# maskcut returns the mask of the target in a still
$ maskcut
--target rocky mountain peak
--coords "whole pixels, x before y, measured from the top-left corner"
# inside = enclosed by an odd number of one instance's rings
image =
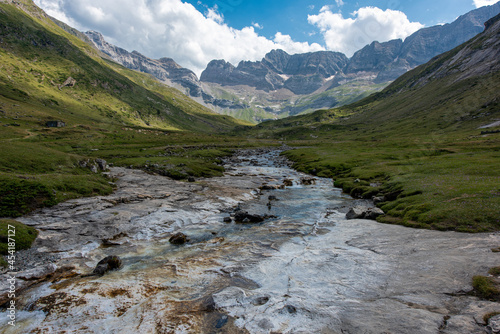
[[[108,43],[100,33],[95,31],[88,31],[85,34],[94,44],[98,49],[110,57],[115,61],[130,69],[136,70],[153,75],[160,80],[172,84],[176,84],[185,89],[189,95],[197,97],[202,95],[201,85],[196,75],[190,70],[184,68],[178,64],[171,58],[162,58],[158,60],[149,58],[136,51],[129,52],[126,50]]]
[[[262,61],[263,65],[264,64],[275,72],[281,74],[283,74],[285,70],[289,60],[291,56],[287,53],[284,51],[280,49],[275,49],[266,54]]]

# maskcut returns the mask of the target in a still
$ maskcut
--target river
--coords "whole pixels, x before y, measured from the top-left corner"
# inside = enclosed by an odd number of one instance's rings
[[[112,168],[111,176],[116,178],[117,190],[109,196],[72,200],[18,219],[40,230],[40,234],[17,278],[18,285],[31,285],[18,294],[16,301],[16,327],[9,326],[6,312],[0,313],[1,333],[352,333],[487,333],[482,318],[484,314],[500,310],[498,303],[482,301],[470,295],[472,275],[486,274],[488,268],[498,265],[499,255],[490,250],[500,245],[500,233],[469,234],[412,229],[365,220],[345,220],[345,211],[358,202],[334,188],[331,179],[315,178],[314,183],[300,181],[311,177],[290,169],[277,150],[260,149],[240,152],[227,161],[225,176],[192,182],[181,182],[131,169]],[[108,255],[117,255],[124,261],[121,269],[99,276],[89,276],[97,262]],[[224,222],[224,218],[233,216],[237,209],[268,217],[261,223]],[[185,245],[174,245],[168,242],[171,234],[183,232],[190,239]]]

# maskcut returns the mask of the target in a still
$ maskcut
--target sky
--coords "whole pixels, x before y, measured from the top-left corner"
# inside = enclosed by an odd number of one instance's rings
[[[224,59],[236,66],[242,60],[260,61],[271,49],[282,49],[291,54],[324,50],[341,52],[351,57],[353,53],[374,41],[383,42],[399,38],[404,39],[421,28],[453,22],[457,17],[482,6],[494,4],[500,0],[297,0],[89,0],[82,1],[65,0],[33,0],[36,4],[52,16],[82,31],[94,30],[102,33],[107,41],[129,51],[135,50],[151,58],[171,57],[182,66],[191,69],[199,76],[212,59]]]

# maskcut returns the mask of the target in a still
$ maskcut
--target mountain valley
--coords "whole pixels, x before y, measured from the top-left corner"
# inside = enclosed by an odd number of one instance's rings
[[[96,31],[81,32],[49,16],[30,0],[0,0],[0,273],[0,307],[0,326],[5,333],[69,332],[74,333],[362,333],[397,333],[490,334],[500,320],[500,281],[497,255],[500,245],[500,3],[475,10],[446,25],[424,28],[405,39],[367,45],[349,58],[340,53],[326,51],[292,55],[275,49],[258,62],[244,61],[235,66],[224,60],[212,60],[200,77],[169,58],[155,59],[111,45]]]

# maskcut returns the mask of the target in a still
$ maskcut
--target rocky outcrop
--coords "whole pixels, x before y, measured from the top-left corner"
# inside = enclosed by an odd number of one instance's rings
[[[95,31],[89,31],[84,33],[100,51],[107,55],[113,60],[130,69],[150,74],[163,81],[169,81],[180,85],[186,89],[191,96],[196,97],[201,96],[202,89],[197,77],[191,70],[182,67],[170,58],[161,58],[157,60],[149,58],[136,51],[130,52],[126,50],[108,43],[100,33]]]
[[[346,65],[348,60],[346,56],[340,53],[326,51],[292,55],[287,54],[284,50],[274,50],[269,53],[260,61],[255,62],[245,61],[240,62],[237,67],[223,60],[214,60],[210,62],[200,78],[201,82],[208,82],[215,83],[225,86],[246,85],[261,90],[268,91],[286,88],[298,95],[309,94],[317,90],[330,78],[340,72],[342,68]]]
[[[365,219],[376,220],[376,218],[382,215],[384,215],[384,212],[379,208],[373,207],[355,206],[357,207],[350,208],[350,209],[346,215],[346,219],[350,220],[353,219]]]

